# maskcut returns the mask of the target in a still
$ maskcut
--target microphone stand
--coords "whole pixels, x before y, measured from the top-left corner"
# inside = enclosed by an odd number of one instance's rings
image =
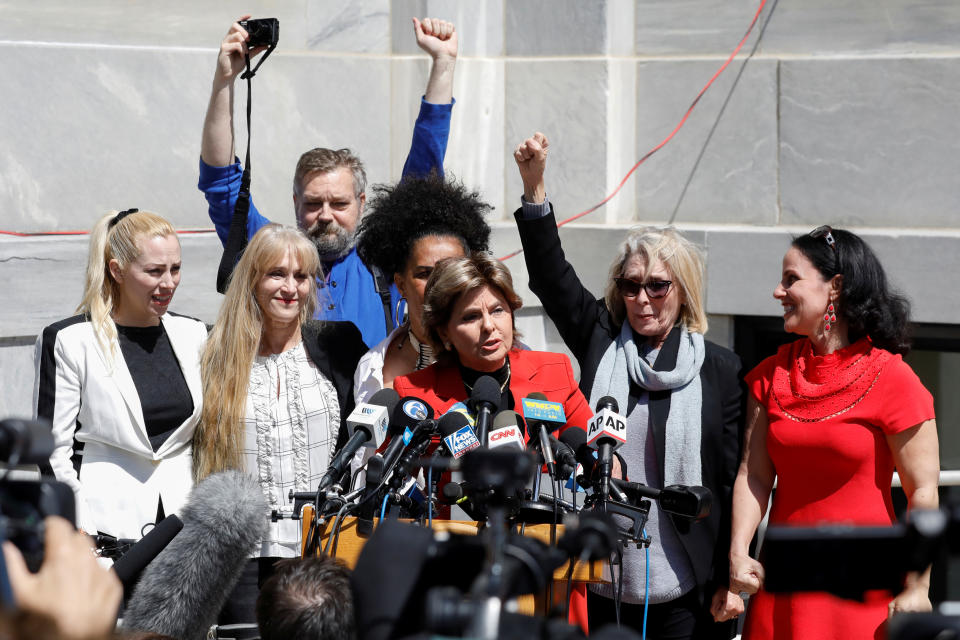
[[[415,501],[411,498],[400,493],[406,479],[415,468],[415,464],[424,453],[431,443],[431,438],[428,436],[418,443],[410,445],[399,458],[387,484],[389,488],[388,494],[390,503],[398,505],[410,515],[414,515],[414,511],[420,511],[416,514],[416,518],[422,515],[422,510],[414,509]]]
[[[439,478],[434,475],[434,465],[430,464],[428,472],[428,492],[427,496],[428,506],[428,525],[432,530],[432,525],[434,506],[434,496],[436,495]],[[436,459],[441,455],[443,450],[442,447],[438,447],[431,456],[434,461]]]
[[[501,579],[504,572],[505,549],[507,542],[506,509],[500,500],[493,500],[488,506],[488,538],[486,566],[474,583],[473,594],[479,601],[478,609],[466,630],[465,637],[478,638],[484,640],[497,640],[503,601],[501,595],[505,588]]]
[[[508,543],[507,508],[509,497],[527,485],[531,473],[539,473],[535,460],[528,452],[507,453],[496,450],[482,450],[464,458],[464,475],[467,481],[490,492],[487,502],[486,559],[484,569],[476,578],[471,588],[471,594],[478,607],[468,625],[464,637],[477,638],[481,640],[496,640],[505,596],[510,586],[506,576],[506,548]]]

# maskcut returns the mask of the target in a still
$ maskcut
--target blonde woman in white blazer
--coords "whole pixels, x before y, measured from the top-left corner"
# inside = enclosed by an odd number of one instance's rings
[[[172,225],[157,214],[130,210],[102,217],[91,233],[84,297],[78,309],[78,315],[46,327],[36,343],[35,405],[37,416],[52,421],[56,447],[46,470],[75,489],[78,526],[92,535],[99,532],[125,538],[141,538],[143,526],[180,509],[192,487],[191,442],[203,406],[199,359],[208,333],[200,321],[166,312],[180,279],[180,245]]]

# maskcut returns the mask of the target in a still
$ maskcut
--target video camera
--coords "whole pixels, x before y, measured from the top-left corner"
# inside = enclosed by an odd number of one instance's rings
[[[20,549],[30,570],[36,573],[42,564],[45,534],[44,519],[50,515],[60,516],[75,524],[75,499],[73,491],[68,485],[48,478],[41,478],[37,480],[17,480],[8,478],[12,469],[22,464],[47,464],[54,449],[54,441],[49,423],[43,420],[7,419],[0,421],[0,540],[10,540]]]
[[[945,553],[955,557],[960,553],[960,505],[952,504],[938,510],[912,510],[906,521],[887,526],[856,526],[840,524],[799,527],[771,526],[766,531],[760,558],[766,570],[765,590],[772,592],[824,591],[843,598],[861,600],[867,591],[882,589],[894,594],[902,590],[906,573],[920,571],[942,559]],[[960,602],[943,602],[934,614],[894,614],[887,635],[892,640],[937,640],[960,637]]]

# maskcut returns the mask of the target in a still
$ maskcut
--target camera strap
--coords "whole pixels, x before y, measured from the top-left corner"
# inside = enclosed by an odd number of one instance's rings
[[[247,81],[247,98],[246,111],[247,141],[244,168],[227,239],[218,269],[216,286],[218,293],[225,293],[233,270],[243,253],[248,243],[247,225],[250,202],[251,167],[250,154],[252,100],[252,78],[263,63],[276,47],[276,43],[268,47],[256,66],[251,70],[249,52],[245,51],[246,70],[240,77]]]

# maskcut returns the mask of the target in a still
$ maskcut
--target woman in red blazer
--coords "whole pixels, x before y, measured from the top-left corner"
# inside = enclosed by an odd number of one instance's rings
[[[574,377],[569,358],[562,354],[515,349],[515,326],[513,312],[521,307],[522,301],[514,291],[510,271],[500,262],[484,253],[475,253],[467,257],[448,259],[437,263],[427,284],[423,311],[424,323],[438,359],[431,367],[394,379],[394,389],[402,396],[416,396],[429,404],[438,415],[470,397],[473,384],[483,375],[493,376],[501,385],[500,410],[520,408],[522,399],[535,392],[543,393],[549,401],[562,403],[568,425],[586,428],[592,412]],[[579,588],[574,591],[570,607],[570,621],[587,629],[586,590]]]
[[[562,354],[521,350],[514,347],[515,326],[513,312],[521,307],[522,302],[514,290],[510,273],[506,266],[486,254],[475,253],[467,257],[446,260],[438,263],[427,284],[424,308],[424,322],[438,357],[437,363],[425,369],[394,379],[394,389],[402,396],[415,396],[429,404],[439,416],[453,405],[467,400],[477,379],[484,375],[493,376],[501,385],[500,410],[520,408],[522,399],[535,392],[543,393],[549,400],[563,404],[568,425],[585,428],[592,412],[576,381],[568,357]]]

